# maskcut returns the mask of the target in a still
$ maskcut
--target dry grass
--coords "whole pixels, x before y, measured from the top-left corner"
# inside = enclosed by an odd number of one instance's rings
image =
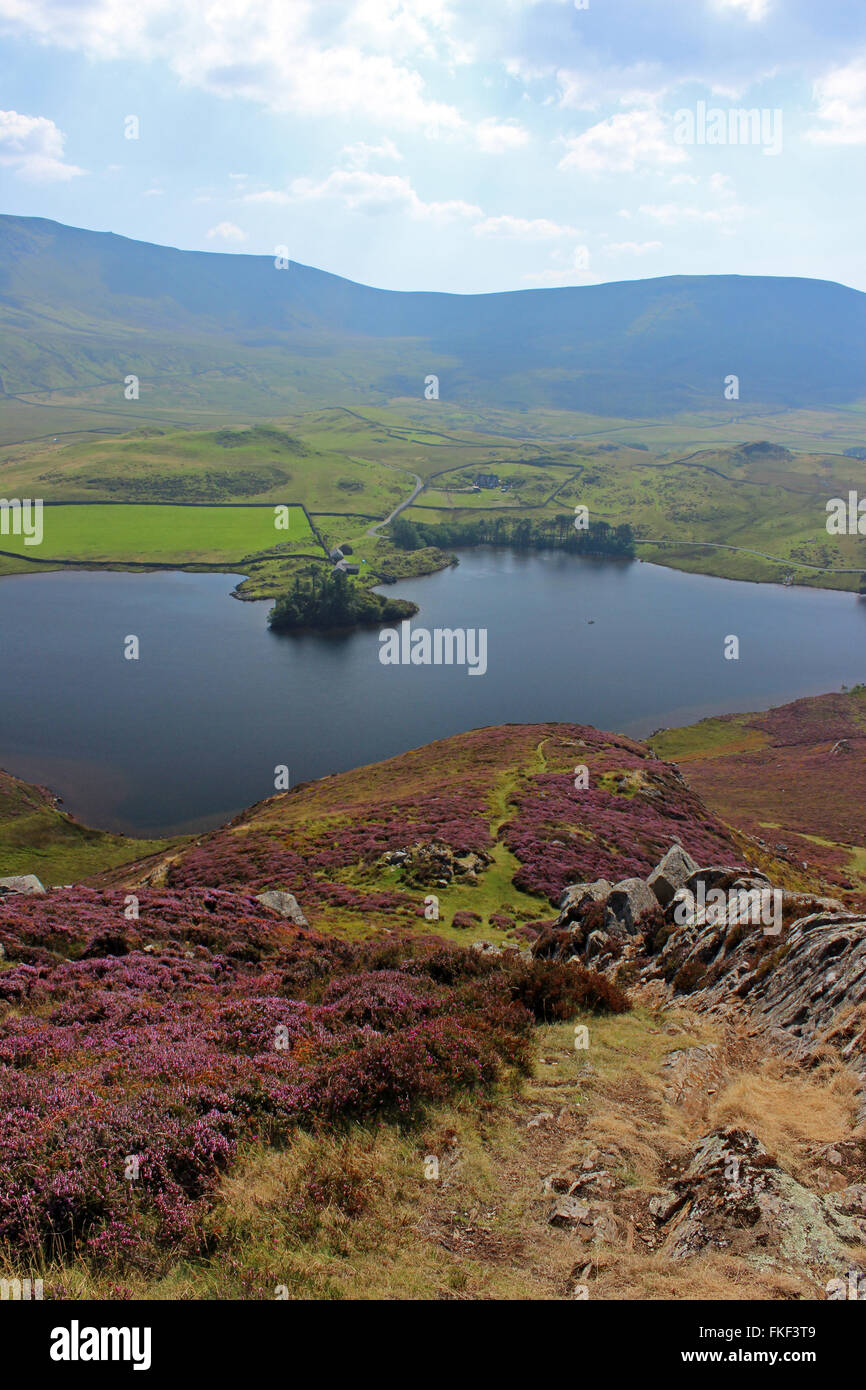
[[[843,1141],[851,1137],[856,1110],[856,1084],[852,1073],[837,1063],[826,1062],[812,1073],[803,1073],[779,1058],[767,1058],[760,1072],[745,1072],[733,1078],[711,1110],[712,1126],[735,1126],[752,1130],[783,1166],[804,1181],[809,1175],[800,1173],[806,1154],[819,1146]]]
[[[404,1134],[392,1126],[354,1127],[336,1135],[298,1134],[286,1150],[251,1149],[224,1183],[207,1231],[213,1253],[197,1263],[179,1263],[160,1281],[124,1280],[127,1296],[164,1298],[274,1298],[280,1286],[292,1300],[558,1300],[574,1298],[576,1285],[585,1284],[591,1300],[788,1300],[821,1297],[820,1283],[807,1271],[763,1270],[716,1252],[675,1264],[662,1252],[663,1237],[648,1209],[671,1158],[684,1156],[712,1127],[732,1125],[752,1129],[785,1168],[810,1186],[826,1185],[815,1156],[820,1146],[851,1139],[853,1084],[850,1074],[831,1058],[809,1073],[763,1051],[761,1041],[739,1037],[681,1010],[638,1008],[626,1015],[590,1020],[590,1051],[575,1051],[572,1024],[540,1028],[537,1074],[517,1091],[504,1089],[486,1100],[470,1097],[430,1113],[423,1127]],[[615,1177],[616,1239],[589,1243],[547,1223],[552,1201],[542,1188],[544,1178],[589,1159]],[[674,1086],[662,1065],[669,1053],[715,1043],[711,1069]],[[59,1276],[72,1296],[103,1296],[117,1290],[80,1270],[45,1272],[46,1288]],[[439,1159],[438,1179],[430,1180],[429,1156]]]

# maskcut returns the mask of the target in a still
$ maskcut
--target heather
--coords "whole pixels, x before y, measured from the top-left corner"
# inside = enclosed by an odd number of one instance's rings
[[[54,1260],[157,1275],[178,1260],[211,1260],[222,1249],[213,1218],[220,1191],[251,1153],[290,1154],[301,1136],[323,1136],[339,1145],[348,1127],[412,1129],[435,1109],[494,1092],[532,1071],[537,1027],[628,1009],[627,997],[603,976],[569,961],[521,956],[516,947],[551,930],[550,905],[571,881],[647,874],[676,837],[703,863],[736,858],[733,842],[671,769],[636,742],[574,724],[479,729],[376,764],[291,789],[137,872],[117,868],[96,884],[0,901],[0,1246],[33,1265]],[[297,926],[257,901],[256,894],[275,888],[295,893],[310,927]],[[411,878],[427,853],[440,918],[423,915],[429,884]],[[489,936],[511,948],[497,953],[468,948],[462,943]],[[589,787],[573,787],[577,764],[588,767]]]
[[[765,852],[788,860],[790,867],[789,886],[807,889],[825,881],[859,901],[866,886],[862,848],[866,834],[863,809],[866,804],[866,691],[860,686],[852,690],[798,700],[763,713],[730,716],[663,734],[655,743],[663,754],[673,738],[689,782],[705,803],[731,824],[753,837]]]
[[[514,880],[515,886],[556,902],[567,884],[605,877],[613,881],[646,876],[677,838],[700,863],[711,863],[731,857],[731,838],[720,822],[709,816],[698,799],[664,767],[620,751],[616,761],[627,790],[620,789],[614,780],[605,785],[603,767],[587,788],[575,790],[573,773],[545,773],[526,779],[515,797],[516,814],[503,830],[504,841],[521,864]],[[624,772],[641,770],[635,791]]]
[[[453,899],[447,920],[459,931],[471,927],[475,911],[483,929],[509,931],[507,904],[514,888],[537,902],[533,916],[541,916],[569,882],[603,876],[614,880],[648,873],[676,837],[703,863],[729,859],[735,851],[729,835],[668,765],[653,758],[644,744],[583,725],[545,725],[486,728],[441,741],[362,770],[320,780],[256,807],[232,825],[203,838],[171,864],[167,882],[178,889],[211,882],[256,893],[280,883],[290,885],[310,916],[326,922],[329,929],[359,921],[365,913],[398,927],[417,914],[424,896],[409,874],[385,865],[385,855],[421,844],[443,844],[454,855],[498,855],[510,868],[498,899],[481,911],[469,892]],[[574,767],[587,766],[590,786],[574,789]]]
[[[377,938],[355,944],[292,926],[245,894],[215,889],[140,891],[137,919],[126,919],[124,892],[78,888],[41,897],[7,900],[0,908],[0,1241],[17,1259],[64,1259],[77,1254],[110,1265],[149,1269],[163,1258],[209,1254],[208,1216],[219,1181],[250,1143],[291,1147],[294,1134],[354,1122],[412,1124],[428,1106],[470,1089],[488,1088],[531,1067],[534,1020],[567,1017],[581,1007],[616,1009],[584,970],[447,947],[429,937]]]

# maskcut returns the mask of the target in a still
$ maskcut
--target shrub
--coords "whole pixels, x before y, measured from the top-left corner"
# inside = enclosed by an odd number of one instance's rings
[[[686,961],[677,971],[673,979],[673,985],[676,992],[689,993],[697,989],[706,972],[706,965],[697,957]]]
[[[4,905],[0,936],[9,961],[0,974],[0,1242],[34,1259],[82,1253],[100,1261],[140,1264],[201,1254],[215,1187],[242,1141],[287,1142],[295,1128],[392,1118],[403,1122],[464,1088],[491,1086],[508,1068],[529,1069],[533,1019],[513,983],[527,967],[416,937],[353,943],[292,927],[244,895],[218,890],[140,891],[140,918],[130,923],[123,918],[123,894],[80,889]]]
[[[523,962],[511,968],[512,997],[518,1000],[540,1021],[549,1022],[570,1020],[579,1011],[621,1014],[631,1007],[626,995],[602,975],[572,963],[534,961],[530,964]]]
[[[471,911],[463,910],[455,913],[452,920],[452,927],[459,929],[469,929],[481,923],[482,919],[479,915]]]

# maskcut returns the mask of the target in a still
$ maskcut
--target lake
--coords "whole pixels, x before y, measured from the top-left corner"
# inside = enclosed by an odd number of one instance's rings
[[[228,596],[239,577],[225,574],[56,572],[0,579],[0,767],[59,792],[67,810],[88,823],[144,837],[210,828],[274,791],[274,766],[287,764],[293,784],[380,759],[466,729],[503,722],[580,721],[638,736],[715,713],[758,709],[866,679],[866,603],[848,594],[726,581],[641,563],[475,549],[463,554],[459,567],[390,587],[386,593],[413,599],[421,606],[411,628],[487,628],[487,674],[472,678],[465,667],[382,665],[375,630],[332,636],[270,634],[267,603],[242,603]],[[124,640],[131,634],[139,638],[139,660],[124,659]],[[739,637],[740,660],[724,659],[725,638]]]

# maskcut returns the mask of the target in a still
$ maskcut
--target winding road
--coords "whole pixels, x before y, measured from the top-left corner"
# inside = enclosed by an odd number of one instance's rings
[[[409,497],[398,504],[390,514],[380,522],[374,524],[368,528],[366,534],[370,536],[376,536],[380,529],[388,524],[405,509],[409,507],[425,486],[424,480],[419,475],[399,466],[388,464],[383,465],[404,473],[409,471],[415,480],[415,488]]]

